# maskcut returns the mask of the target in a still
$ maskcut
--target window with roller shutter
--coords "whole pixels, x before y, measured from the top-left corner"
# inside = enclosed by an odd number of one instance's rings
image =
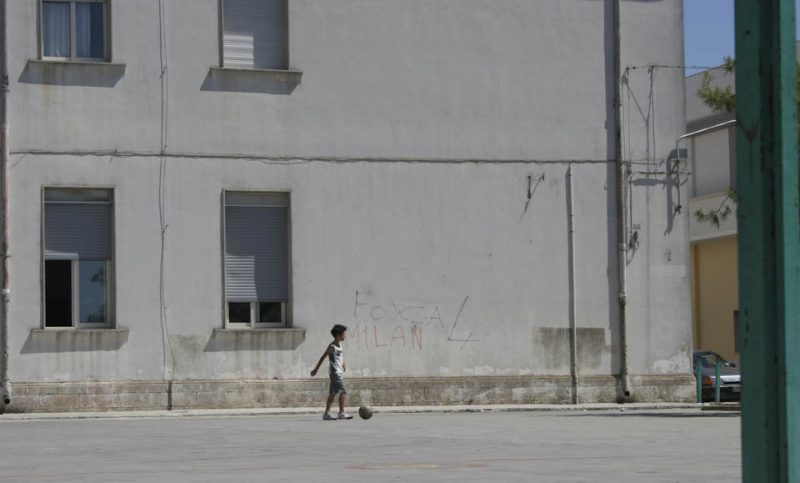
[[[43,316],[45,327],[108,327],[112,326],[113,222],[112,191],[103,189],[77,189],[47,188],[44,192],[43,249],[43,262],[44,299]]]
[[[288,325],[287,308],[289,297],[289,198],[287,193],[228,192],[224,193],[224,243],[224,255],[226,322],[229,327],[279,327]]]
[[[222,52],[223,67],[238,68],[288,70],[288,42],[287,38],[288,0],[222,0],[223,27]]]

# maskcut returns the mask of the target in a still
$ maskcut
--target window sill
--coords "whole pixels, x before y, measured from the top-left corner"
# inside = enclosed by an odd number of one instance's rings
[[[296,70],[256,69],[225,67],[219,67],[213,66],[210,70],[201,88],[206,91],[241,92],[286,95],[290,94],[299,85],[304,72]]]
[[[43,59],[29,59],[28,63],[33,64],[56,65],[85,66],[90,66],[95,67],[100,66],[112,69],[125,69],[126,64],[122,63],[99,60],[79,59],[75,60],[57,59],[56,58],[52,59],[45,58]]]
[[[225,67],[211,67],[211,71],[218,71],[222,73],[235,73],[243,75],[262,77],[284,82],[295,81],[299,82],[302,78],[303,72],[298,70],[288,69],[271,69],[249,68]]]
[[[44,353],[67,352],[102,351],[118,350],[127,342],[129,335],[129,329],[124,327],[116,328],[56,328],[36,329],[32,330],[22,349],[22,353]]]
[[[29,59],[19,79],[21,83],[54,85],[99,87],[114,87],[125,73],[126,64],[102,61],[45,59]]]
[[[294,350],[305,341],[306,329],[289,326],[288,328],[219,328],[214,330],[205,350],[210,351],[226,351],[259,350],[288,351]]]

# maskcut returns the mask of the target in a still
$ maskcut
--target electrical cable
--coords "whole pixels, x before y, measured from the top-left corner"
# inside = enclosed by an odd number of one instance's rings
[[[159,160],[158,203],[161,239],[159,277],[160,318],[162,337],[162,351],[163,357],[162,378],[170,382],[168,401],[169,409],[171,409],[171,380],[174,375],[175,361],[174,351],[169,336],[169,329],[166,311],[165,280],[166,233],[169,226],[166,222],[166,190],[167,158],[166,153],[168,137],[168,64],[165,14],[163,0],[157,0],[159,24],[160,68],[160,78],[161,90],[160,101],[161,107]],[[169,349],[170,363],[171,369],[167,378],[167,349]]]
[[[344,164],[371,163],[379,164],[384,163],[451,164],[471,164],[504,165],[511,164],[534,165],[609,164],[617,161],[609,159],[555,159],[551,160],[531,159],[488,159],[466,158],[401,158],[357,157],[313,156],[276,156],[249,154],[189,153],[177,152],[169,152],[102,150],[46,150],[21,148],[10,152],[16,156],[71,156],[80,157],[89,156],[119,158],[148,158],[161,157],[175,159],[220,159],[259,162],[263,164],[288,165],[300,165],[314,163]],[[624,160],[625,164],[638,165],[646,165],[650,164],[646,158]]]

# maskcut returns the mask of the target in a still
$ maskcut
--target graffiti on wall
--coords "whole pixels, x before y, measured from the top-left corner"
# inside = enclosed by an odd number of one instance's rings
[[[349,329],[351,343],[359,350],[379,349],[383,348],[416,351],[424,351],[426,338],[441,337],[450,342],[458,344],[462,350],[470,343],[478,342],[475,331],[464,327],[462,317],[470,297],[466,295],[457,310],[450,314],[438,304],[428,303],[375,300],[369,291],[355,291],[353,310],[354,325]]]

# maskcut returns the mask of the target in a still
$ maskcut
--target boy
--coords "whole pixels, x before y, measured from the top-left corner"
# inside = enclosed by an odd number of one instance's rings
[[[341,324],[337,324],[330,330],[334,340],[327,348],[321,357],[316,366],[311,372],[311,377],[315,376],[320,366],[327,356],[329,363],[330,389],[326,404],[325,412],[322,420],[352,419],[354,417],[345,413],[346,388],[344,384],[343,376],[346,369],[343,357],[343,350],[340,342],[345,341],[347,327]],[[339,395],[339,412],[337,417],[332,416],[330,413],[331,406],[337,394]]]

